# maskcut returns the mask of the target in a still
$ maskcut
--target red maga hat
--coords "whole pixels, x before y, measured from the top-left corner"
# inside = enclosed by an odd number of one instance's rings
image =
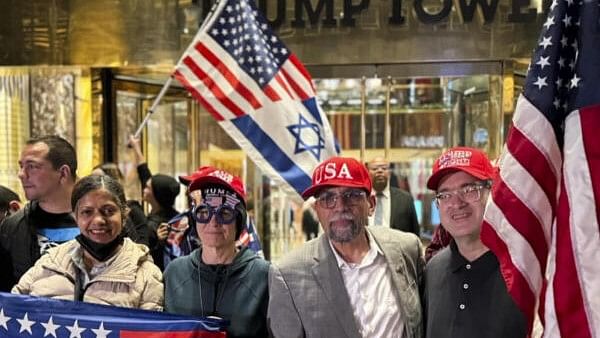
[[[191,180],[188,189],[190,192],[204,188],[215,184],[223,186],[230,189],[234,192],[246,203],[246,195],[244,185],[240,178],[224,170],[209,166],[205,166],[200,168],[195,172],[188,176]]]
[[[467,147],[455,147],[449,149],[445,152],[435,161],[432,169],[432,173],[427,182],[427,187],[432,190],[437,190],[440,180],[447,174],[452,172],[461,171],[465,172],[479,179],[493,179],[496,174],[496,170],[492,165],[486,154],[479,149]]]
[[[325,187],[331,187],[340,186],[345,187],[360,188],[365,190],[370,194],[372,189],[372,185],[369,173],[365,165],[353,158],[339,157],[331,157],[318,165],[313,172],[312,181],[312,185],[301,194],[305,200],[314,195],[320,190]]]

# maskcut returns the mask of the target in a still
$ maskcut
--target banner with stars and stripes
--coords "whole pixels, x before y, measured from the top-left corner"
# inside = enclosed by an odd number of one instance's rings
[[[523,93],[519,98],[504,152],[500,159],[500,180],[494,183],[492,195],[485,212],[481,236],[482,240],[498,257],[507,288],[528,319],[529,329],[537,336],[542,332],[544,337],[600,337],[600,137],[600,20],[598,1],[578,0],[553,0],[533,56]]]
[[[328,121],[317,102],[311,77],[299,60],[270,29],[263,15],[255,6],[254,1],[240,0],[220,0],[178,63],[174,75],[218,122],[265,174],[299,194],[310,185],[313,168],[322,161],[338,153],[337,145]]]
[[[184,338],[222,338],[227,337],[224,330],[228,322],[223,320],[208,318],[195,318],[158,312],[101,305],[82,302],[77,302],[4,293],[0,293],[0,337],[23,337],[84,338],[156,338],[161,337]]]

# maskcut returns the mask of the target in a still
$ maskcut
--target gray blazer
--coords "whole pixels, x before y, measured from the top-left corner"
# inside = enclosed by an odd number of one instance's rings
[[[279,262],[271,266],[269,273],[269,304],[267,318],[269,328],[274,337],[360,337],[353,315],[350,301],[336,260],[326,236],[322,234],[286,256]],[[369,227],[368,230],[380,247],[392,271],[396,298],[399,299],[401,318],[405,325],[403,338],[423,337],[423,320],[420,293],[423,267],[424,263],[420,241],[415,235],[381,227]]]

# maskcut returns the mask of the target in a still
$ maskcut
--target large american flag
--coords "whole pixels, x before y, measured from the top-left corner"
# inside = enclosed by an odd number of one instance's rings
[[[293,191],[300,193],[310,185],[312,171],[316,164],[339,152],[328,121],[318,104],[310,75],[295,55],[291,53],[269,27],[262,13],[258,11],[253,1],[239,0],[222,0],[217,3],[177,65],[174,77],[180,81],[261,169],[272,178],[278,179]]]
[[[225,328],[229,322],[214,318],[196,318],[159,312],[61,300],[4,293],[0,293],[0,338],[7,337],[23,337],[40,338],[44,337],[65,338],[154,338],[162,337],[181,338],[226,338]]]
[[[500,159],[500,179],[495,185],[485,213],[481,239],[498,256],[509,291],[529,320],[530,329],[542,323],[544,337],[600,337],[600,233],[599,229],[600,173],[600,62],[599,1],[554,0],[532,58],[523,94],[519,98],[505,150]]]

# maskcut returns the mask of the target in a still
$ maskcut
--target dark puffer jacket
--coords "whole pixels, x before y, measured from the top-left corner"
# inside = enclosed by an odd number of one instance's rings
[[[209,266],[201,262],[201,248],[197,249],[188,256],[178,258],[171,262],[164,273],[165,295],[165,306],[164,311],[179,314],[198,316],[217,316],[230,321],[230,325],[227,330],[228,337],[268,337],[266,319],[268,300],[268,277],[269,263],[244,246],[237,255],[231,265]]]

